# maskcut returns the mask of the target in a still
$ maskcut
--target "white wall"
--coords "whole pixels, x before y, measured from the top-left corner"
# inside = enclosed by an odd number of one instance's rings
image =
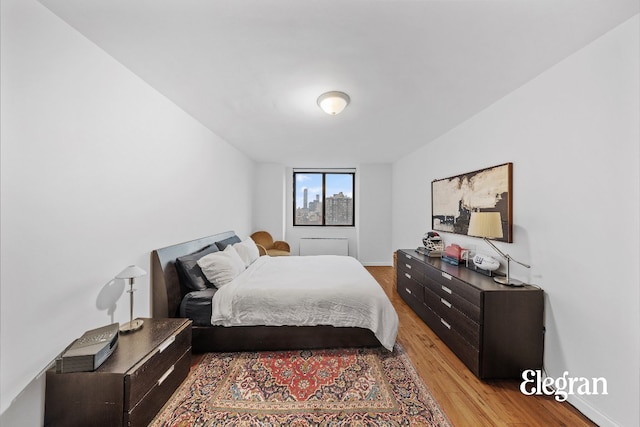
[[[137,264],[149,272],[149,252],[153,249],[231,229],[243,235],[251,232],[252,192],[252,161],[217,137],[35,1],[29,0],[3,0],[1,4],[1,119],[1,337],[0,356],[2,425],[38,426],[42,421],[44,377],[38,375],[71,341],[87,329],[128,320],[128,294],[123,294],[124,283],[111,281],[126,265]],[[149,276],[138,280],[134,316],[149,316]]]
[[[286,201],[285,168],[282,164],[266,163],[257,163],[254,170],[254,180],[253,231],[264,230],[269,232],[275,240],[286,240],[285,210],[287,209]]]
[[[560,377],[565,370],[573,377],[605,377],[608,382],[608,395],[573,396],[569,399],[578,409],[601,425],[640,426],[639,401],[640,356],[639,279],[640,193],[639,20],[637,16],[574,54],[447,134],[393,165],[393,243],[396,248],[416,247],[424,233],[430,229],[430,184],[433,180],[508,162],[514,163],[514,243],[497,245],[515,258],[531,264],[531,271],[515,265],[514,276],[542,286],[546,294],[545,368],[551,377]],[[446,233],[445,243],[473,244],[492,252],[482,241]]]
[[[393,248],[391,242],[391,179],[392,169],[391,164],[361,164],[358,168],[360,185],[356,200],[357,206],[356,214],[358,219],[357,236],[358,258],[365,265],[393,265]]]

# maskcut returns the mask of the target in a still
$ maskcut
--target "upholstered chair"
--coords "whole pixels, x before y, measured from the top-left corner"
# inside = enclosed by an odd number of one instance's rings
[[[274,256],[286,256],[290,255],[290,247],[288,243],[284,241],[274,241],[272,237],[269,232],[263,231],[257,231],[251,235],[259,250],[261,256],[265,255]]]

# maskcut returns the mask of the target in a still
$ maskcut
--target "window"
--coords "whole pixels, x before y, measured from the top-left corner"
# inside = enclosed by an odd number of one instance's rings
[[[355,172],[310,172],[294,171],[294,226],[354,226],[354,190]]]

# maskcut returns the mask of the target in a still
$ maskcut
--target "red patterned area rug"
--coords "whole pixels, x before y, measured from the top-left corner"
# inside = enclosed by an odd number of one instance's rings
[[[237,353],[207,353],[152,423],[153,427],[222,426],[380,426],[450,426],[450,423],[400,346],[396,345],[393,353],[382,349],[346,349]]]

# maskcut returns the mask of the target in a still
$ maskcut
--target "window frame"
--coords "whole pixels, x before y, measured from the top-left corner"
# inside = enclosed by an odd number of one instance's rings
[[[300,169],[293,171],[293,214],[292,223],[293,227],[355,227],[356,215],[355,191],[356,183],[356,170],[308,170]],[[296,223],[296,205],[297,183],[296,175],[300,175],[309,174],[315,174],[322,175],[322,195],[321,199],[322,205],[322,224],[300,224]],[[351,175],[352,189],[352,213],[351,224],[326,224],[326,200],[327,196],[326,191],[326,179],[327,175]]]

